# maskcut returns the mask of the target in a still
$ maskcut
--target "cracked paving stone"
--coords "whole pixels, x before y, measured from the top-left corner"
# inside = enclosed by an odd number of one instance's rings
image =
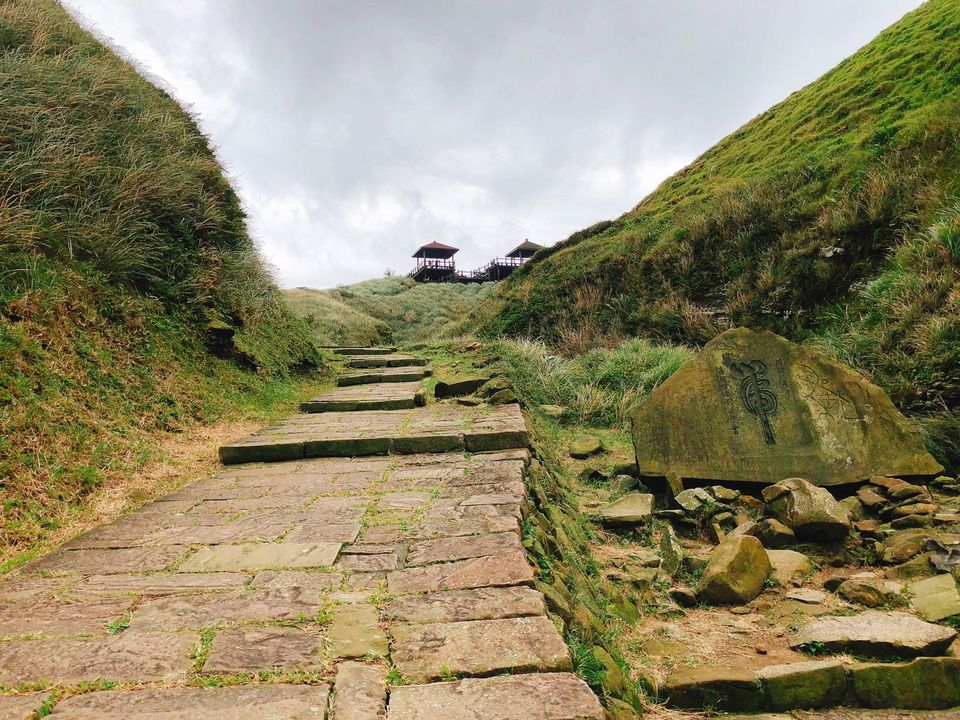
[[[246,585],[250,580],[249,576],[241,573],[162,573],[150,575],[123,574],[107,575],[94,575],[86,577],[82,586],[84,590],[101,594],[134,594],[148,596],[159,596],[192,592],[237,589]]]
[[[487,556],[514,554],[523,550],[519,536],[511,532],[473,536],[464,536],[411,543],[406,560],[407,566],[414,566]]]
[[[339,589],[343,582],[343,575],[338,572],[281,571],[264,571],[256,574],[252,583],[252,587],[259,588],[278,588],[297,587],[305,590],[318,591]]]
[[[33,720],[37,717],[36,713],[50,694],[45,692],[14,696],[0,696],[0,720]]]

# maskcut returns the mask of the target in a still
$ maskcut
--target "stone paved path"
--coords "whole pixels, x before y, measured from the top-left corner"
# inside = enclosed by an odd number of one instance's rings
[[[55,704],[51,717],[66,719],[308,718],[418,720],[602,720],[602,707],[584,682],[571,673],[570,653],[546,612],[520,541],[520,510],[528,459],[526,431],[517,405],[493,410],[439,405],[408,411],[333,412],[293,418],[229,448],[243,448],[244,458],[228,450],[226,460],[255,459],[254,449],[296,444],[301,450],[277,462],[231,465],[78,538],[0,583],[0,719],[26,720],[59,687],[68,697]],[[386,438],[387,445],[361,442]]]

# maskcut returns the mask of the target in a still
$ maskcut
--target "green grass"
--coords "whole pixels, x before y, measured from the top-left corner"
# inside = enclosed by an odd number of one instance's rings
[[[600,223],[539,254],[475,310],[472,322],[486,337],[536,337],[568,356],[615,345],[631,336],[696,347],[732,325],[771,329],[793,339],[814,343],[872,374],[902,410],[919,417],[943,455],[958,461],[960,387],[958,285],[957,205],[960,200],[960,6],[951,0],[930,0],[827,74],[743,126],[663,184],[628,213],[612,222]]]
[[[681,346],[657,345],[641,339],[626,340],[612,349],[595,349],[571,358],[558,355],[543,343],[523,340],[497,342],[494,347],[501,359],[519,397],[529,408],[538,405],[557,405],[566,408],[565,418],[580,423],[604,427],[611,427],[624,424],[632,408],[692,356],[692,350]]]
[[[494,283],[475,284],[417,283],[407,277],[390,276],[328,290],[314,290],[303,288],[284,291],[293,311],[306,320],[319,344],[379,344],[391,342],[405,344],[442,340],[460,334],[465,317],[491,293]]]
[[[0,559],[6,569],[29,557],[37,541],[83,515],[91,495],[129,480],[150,460],[163,460],[159,440],[220,420],[263,416],[289,405],[310,380],[296,374],[322,362],[305,323],[290,311],[249,238],[241,205],[193,117],[80,27],[52,0],[0,0],[0,269]]]

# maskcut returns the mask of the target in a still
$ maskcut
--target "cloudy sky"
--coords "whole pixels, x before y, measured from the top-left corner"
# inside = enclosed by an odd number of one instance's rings
[[[721,137],[833,66],[920,2],[916,0],[280,0],[65,0],[67,5],[197,113],[246,204],[254,236],[284,286],[328,287],[410,269],[410,255],[420,244],[438,240],[459,247],[458,264],[470,270],[528,238],[547,246],[598,220],[616,217]]]

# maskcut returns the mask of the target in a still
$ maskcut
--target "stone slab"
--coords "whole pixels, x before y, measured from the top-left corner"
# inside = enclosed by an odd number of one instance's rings
[[[322,597],[318,591],[297,587],[278,587],[192,595],[165,597],[145,602],[136,609],[131,618],[129,628],[140,631],[159,630],[198,629],[221,623],[288,620],[316,616],[321,609]]]
[[[133,598],[118,598],[114,599],[100,598],[62,599],[42,601],[23,601],[15,603],[4,603],[0,594],[0,636],[17,636],[36,635],[49,637],[82,634],[106,634],[108,623],[123,616],[133,604]]]
[[[836,653],[847,653],[870,657],[897,657],[910,658],[923,655],[935,656],[943,654],[957,636],[956,631],[943,626],[925,622],[914,616],[903,612],[868,611],[855,616],[823,617],[813,620],[796,634],[789,645],[793,648],[812,647]]]
[[[385,354],[376,356],[354,357],[348,363],[348,367],[354,369],[411,367],[424,366],[428,363],[426,359],[409,355],[395,354]]]
[[[125,574],[103,575],[94,575],[86,577],[82,589],[106,595],[113,594],[132,594],[148,596],[160,596],[201,591],[237,589],[246,585],[251,580],[247,575],[240,573],[160,573],[149,575]]]
[[[906,663],[866,663],[854,664],[851,669],[853,693],[859,703],[864,707],[877,708],[934,709],[957,708],[960,704],[960,658],[939,657],[935,658],[921,657]],[[954,709],[954,716],[960,714]]]
[[[225,464],[256,462],[273,462],[311,457],[343,457],[392,453],[409,454],[447,452],[465,449],[474,452],[527,447],[529,439],[522,413],[518,405],[507,405],[496,407],[467,407],[438,404],[410,410],[374,410],[361,413],[328,412],[293,416],[243,439],[220,448],[220,459]]]
[[[256,588],[277,588],[296,587],[313,591],[334,590],[339,589],[343,581],[343,575],[337,572],[283,571],[265,571],[256,574],[251,585]]]
[[[952,574],[947,573],[916,581],[910,585],[909,591],[911,603],[920,616],[925,620],[933,622],[949,617],[960,614],[960,596],[958,592],[956,580]]]
[[[340,355],[349,356],[366,356],[389,355],[396,353],[398,347],[372,347],[348,346],[346,347],[339,347],[333,348],[333,352]]]
[[[29,571],[45,571],[68,572],[89,575],[158,571],[167,568],[185,554],[187,547],[178,545],[155,547],[143,547],[124,549],[92,549],[60,550],[28,564],[25,569]]]
[[[385,716],[387,689],[382,668],[351,661],[338,664],[334,687],[336,691],[332,709],[333,720],[379,720]]]
[[[547,673],[506,676],[422,685],[407,685],[393,688],[390,695],[389,714],[390,720],[521,720],[604,720],[605,714],[599,701],[583,680],[570,673]]]
[[[407,383],[392,383],[364,384],[341,387],[329,390],[310,400],[301,403],[300,410],[307,413],[379,410],[394,410],[411,409],[424,404],[424,396],[420,382],[409,382]]]
[[[337,378],[338,386],[345,387],[376,383],[413,382],[420,381],[429,375],[429,371],[422,367],[401,367],[397,368],[383,368],[344,373]]]
[[[375,606],[368,604],[349,604],[336,606],[328,631],[328,638],[332,654],[337,658],[361,658],[374,656],[386,657],[388,653],[388,644],[386,635],[379,625],[379,615]]]
[[[609,525],[636,524],[647,521],[651,518],[653,506],[653,494],[631,492],[599,510],[599,516],[602,523]]]
[[[360,522],[332,523],[307,522],[296,527],[283,537],[285,542],[308,543],[338,543],[345,544],[355,542],[360,532],[361,528]]]
[[[479,557],[514,554],[523,550],[519,536],[512,532],[465,536],[415,542],[410,545],[406,560],[407,567]]]
[[[321,672],[326,666],[323,638],[319,634],[295,627],[271,627],[253,626],[216,631],[210,653],[201,670],[204,674],[256,672],[267,669],[281,669],[288,671]]]
[[[440,679],[451,674],[460,675],[485,676],[501,672],[534,672],[567,671],[572,670],[572,662],[566,645],[550,620],[543,616],[447,623],[392,626],[391,660],[404,676],[415,682],[425,682]]]
[[[98,692],[74,696],[58,703],[51,717],[67,720],[196,720],[200,717],[204,720],[325,720],[329,696],[329,685],[256,684],[214,688],[194,688],[190,687]]]
[[[237,545],[225,545],[202,548],[179,567],[182,572],[256,570],[262,569],[328,567],[333,565],[341,547],[339,543],[252,543]]]
[[[138,633],[126,631],[118,635],[92,639],[17,640],[0,643],[0,684],[13,686],[32,683],[48,683],[70,684],[98,680],[140,683],[176,679],[190,670],[197,637],[196,633]]]
[[[403,596],[389,602],[384,613],[390,621],[411,624],[443,623],[545,615],[544,595],[526,586],[514,586],[498,588],[482,588]]]
[[[31,693],[26,695],[12,696],[0,696],[0,720],[33,720],[38,716],[34,713],[39,710],[45,700],[49,697],[49,693]]]
[[[808,347],[796,345],[772,333],[739,328],[728,331],[706,344],[701,351],[649,395],[633,414],[633,436],[640,472],[644,475],[711,480],[774,483],[797,476],[821,486],[861,481],[873,476],[933,475],[943,470],[924,447],[907,419],[899,413],[885,393],[854,370]]]
[[[446,590],[458,590],[485,587],[497,587],[515,585],[532,585],[534,579],[533,572],[527,561],[524,552],[509,555],[486,557],[395,571],[388,574],[388,589],[391,594],[405,594],[423,592],[438,592]]]

